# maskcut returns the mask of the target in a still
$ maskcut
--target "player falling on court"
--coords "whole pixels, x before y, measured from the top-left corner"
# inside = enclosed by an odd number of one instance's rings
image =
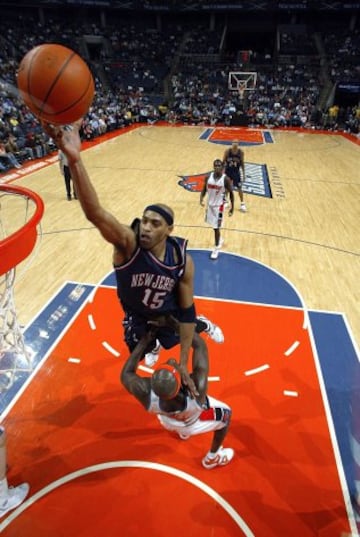
[[[243,150],[239,146],[239,142],[236,140],[234,140],[231,147],[225,151],[223,158],[225,168],[225,172],[227,176],[231,179],[232,183],[233,190],[238,191],[240,200],[240,211],[246,212],[246,206],[244,202],[243,190],[242,189],[242,184],[245,180],[245,171],[244,154]]]
[[[147,411],[156,415],[165,429],[178,435],[182,440],[186,440],[195,435],[213,431],[213,437],[209,451],[202,459],[203,468],[210,469],[229,464],[234,455],[234,450],[230,448],[224,448],[222,444],[227,434],[231,419],[231,408],[226,404],[207,395],[208,372],[209,366],[208,357],[204,355],[197,355],[193,362],[193,370],[191,374],[193,378],[199,394],[196,398],[190,397],[187,387],[182,384],[177,362],[173,359],[158,365],[151,377],[140,376],[137,372],[139,362],[149,341],[154,337],[156,330],[153,326],[143,337],[134,349],[122,368],[121,381],[125,387],[143,406]],[[166,318],[164,322],[172,322],[171,318]],[[196,333],[195,338],[201,339]]]
[[[223,244],[223,240],[221,236],[221,227],[223,226],[226,194],[229,193],[230,203],[229,216],[232,216],[234,208],[234,198],[231,181],[223,172],[223,163],[220,159],[216,159],[213,164],[215,170],[206,177],[202,191],[200,195],[200,205],[204,206],[204,197],[208,194],[205,216],[205,222],[213,228],[215,244],[210,256],[211,259],[218,259],[219,251]]]

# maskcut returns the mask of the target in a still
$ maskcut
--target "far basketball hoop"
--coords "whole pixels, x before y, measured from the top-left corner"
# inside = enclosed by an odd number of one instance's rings
[[[42,199],[35,193],[28,189],[16,186],[0,185],[0,393],[12,386],[18,375],[25,371],[31,371],[32,367],[31,352],[26,348],[20,325],[17,318],[14,297],[14,285],[17,266],[28,257],[34,248],[39,235],[37,228],[43,214],[44,206]]]
[[[257,72],[251,72],[233,71],[229,72],[228,79],[228,89],[231,91],[238,92],[241,100],[243,100],[245,96],[245,91],[251,91],[255,89],[257,80]]]

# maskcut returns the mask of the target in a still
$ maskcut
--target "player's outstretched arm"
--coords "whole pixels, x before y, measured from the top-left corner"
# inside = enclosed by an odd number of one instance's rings
[[[96,226],[104,238],[109,242],[115,245],[119,250],[132,251],[135,247],[136,240],[134,233],[129,226],[121,223],[101,205],[97,194],[91,182],[88,174],[81,157],[81,142],[79,131],[81,124],[81,120],[70,126],[54,126],[43,122],[43,127],[48,134],[52,137],[58,148],[62,150],[67,157],[69,166],[76,190],[77,196],[80,202],[86,218]]]
[[[142,358],[146,349],[149,344],[155,337],[156,329],[151,328],[140,340],[125,363],[122,369],[120,379],[122,384],[146,409],[149,407],[151,386],[150,385],[150,380],[137,374],[137,369],[139,362]]]
[[[207,184],[209,177],[206,177],[204,183],[202,190],[200,194],[200,205],[204,206],[204,201],[203,201],[205,196],[207,192]]]
[[[180,348],[180,368],[183,382],[188,388],[192,396],[195,397],[199,395],[194,382],[189,375],[188,368],[189,355],[193,342],[195,331],[196,315],[194,303],[193,285],[194,273],[194,264],[191,257],[187,254],[187,260],[184,274],[179,283],[178,292],[178,300],[180,308],[179,326]]]
[[[206,399],[208,385],[209,363],[208,354],[202,352],[196,354],[196,358],[193,362],[193,368],[192,377],[194,381],[198,391],[199,395],[197,398],[201,405],[205,403]],[[195,333],[195,339],[201,339],[199,335]]]

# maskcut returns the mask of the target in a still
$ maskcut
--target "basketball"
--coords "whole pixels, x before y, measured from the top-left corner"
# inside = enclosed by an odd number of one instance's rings
[[[20,62],[17,74],[17,83],[20,94],[24,102],[36,117],[49,123],[63,125],[72,123],[79,119],[86,114],[93,100],[95,90],[93,77],[89,68],[84,60],[72,50],[59,44],[42,44],[30,50]]]

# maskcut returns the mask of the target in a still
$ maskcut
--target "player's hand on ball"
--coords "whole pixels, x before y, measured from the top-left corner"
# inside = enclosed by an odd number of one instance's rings
[[[82,122],[82,118],[71,125],[60,126],[51,124],[46,122],[42,122],[42,125],[45,131],[54,141],[58,148],[63,151],[66,155],[70,164],[74,163],[78,161],[81,148],[81,141],[79,132]]]

